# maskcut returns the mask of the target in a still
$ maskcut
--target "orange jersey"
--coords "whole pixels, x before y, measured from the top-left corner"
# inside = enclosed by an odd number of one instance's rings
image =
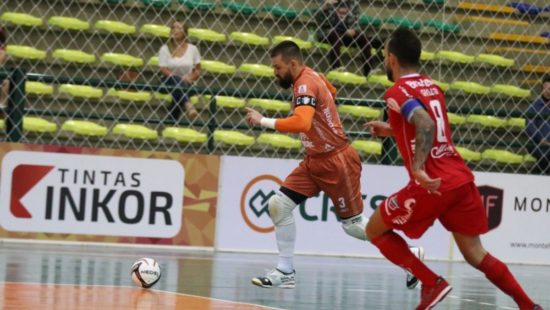
[[[316,155],[326,153],[334,150],[341,149],[348,144],[348,140],[339,117],[335,101],[335,89],[324,77],[307,66],[301,72],[293,84],[293,91],[292,110],[294,111],[297,107],[304,106],[309,106],[315,109],[311,126],[307,131],[299,133],[301,140],[307,155]]]

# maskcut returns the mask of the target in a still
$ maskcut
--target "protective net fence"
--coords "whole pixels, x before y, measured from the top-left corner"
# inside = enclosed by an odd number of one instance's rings
[[[292,39],[301,46],[308,65],[325,74],[338,88],[340,116],[353,144],[368,162],[398,164],[394,149],[371,137],[362,128],[363,122],[384,117],[382,95],[391,84],[384,75],[380,45],[397,26],[416,29],[423,43],[421,71],[436,80],[445,91],[454,141],[470,166],[478,170],[521,172],[534,172],[536,159],[528,152],[537,145],[526,132],[527,120],[538,116],[527,112],[530,104],[540,96],[542,77],[550,72],[550,54],[548,34],[550,21],[549,7],[542,1],[525,4],[500,1],[467,2],[452,0],[361,1],[344,4],[340,1],[281,1],[139,0],[19,1],[5,0],[0,3],[0,21],[5,28],[7,60],[4,68],[19,68],[30,74],[25,83],[23,131],[20,142],[181,152],[295,158],[303,156],[297,136],[275,136],[269,131],[248,128],[244,120],[243,107],[253,107],[272,117],[280,117],[290,114],[289,94],[276,85],[270,65],[269,47],[283,40]],[[188,40],[200,50],[202,72],[188,98],[199,113],[195,118],[184,112],[174,120],[171,113],[172,99],[169,89],[121,87],[116,81],[130,82],[150,86],[163,85],[158,63],[158,51],[168,40],[172,21],[184,22],[189,28]],[[352,27],[356,44],[331,47],[334,29]],[[335,23],[334,17],[337,13],[350,14],[345,22]],[[4,124],[3,141],[9,138],[8,127]],[[94,80],[108,83],[89,83]],[[4,109],[5,118],[10,109]]]

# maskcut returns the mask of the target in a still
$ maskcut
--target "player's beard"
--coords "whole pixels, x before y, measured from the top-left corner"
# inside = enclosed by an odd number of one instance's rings
[[[289,73],[282,77],[277,77],[278,84],[284,89],[289,89],[292,85],[292,77],[290,73]]]
[[[388,66],[385,66],[385,68],[388,80],[392,82],[394,82],[392,69]]]

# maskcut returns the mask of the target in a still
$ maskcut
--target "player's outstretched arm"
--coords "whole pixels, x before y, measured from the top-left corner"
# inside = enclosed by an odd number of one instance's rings
[[[391,126],[387,122],[377,121],[372,121],[365,123],[363,126],[364,128],[370,130],[371,135],[374,137],[390,137],[394,135]]]
[[[272,118],[267,118],[257,111],[251,108],[245,108],[247,112],[246,120],[250,126],[260,126],[270,128],[282,132],[292,132],[296,133],[309,131],[311,127],[315,109],[309,106],[299,106],[294,110],[294,114],[291,117],[274,119]]]
[[[413,113],[410,118],[410,122],[414,125],[416,130],[415,141],[415,148],[411,170],[415,178],[420,184],[424,188],[429,191],[437,194],[441,194],[437,190],[441,183],[441,178],[433,179],[424,171],[424,165],[430,153],[433,144],[435,128],[434,122],[429,115],[424,109],[416,109],[411,113]]]

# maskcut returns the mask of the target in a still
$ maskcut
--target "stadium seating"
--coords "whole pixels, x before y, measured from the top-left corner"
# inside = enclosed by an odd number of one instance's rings
[[[90,29],[90,23],[86,21],[76,18],[72,17],[60,16],[53,16],[48,19],[48,25],[59,28],[63,29],[72,30],[81,30],[81,31]]]
[[[215,130],[213,136],[214,140],[219,143],[227,145],[240,146],[249,146],[255,143],[255,138],[240,132],[231,130]]]
[[[351,145],[357,150],[365,154],[376,155],[378,156],[382,154],[382,145],[381,143],[377,141],[359,140],[354,140]]]
[[[302,143],[297,139],[292,138],[286,135],[281,134],[265,133],[261,133],[256,140],[258,144],[265,144],[269,145],[274,148],[295,149],[302,149]]]
[[[1,15],[0,16],[0,20],[6,23],[10,23],[15,25],[31,27],[36,26],[41,26],[43,23],[42,19],[38,17],[28,14],[24,13],[10,12],[5,12]]]
[[[164,138],[173,139],[179,142],[190,143],[205,143],[207,140],[207,135],[196,130],[190,128],[168,127],[162,131],[162,137]]]
[[[107,127],[99,125],[96,123],[90,121],[74,120],[69,120],[64,122],[62,126],[62,130],[70,132],[77,135],[86,136],[103,137],[107,135],[108,131]]]
[[[158,135],[156,131],[146,127],[142,125],[134,124],[116,124],[112,130],[113,134],[125,136],[126,137],[132,139],[148,140],[157,139]]]

